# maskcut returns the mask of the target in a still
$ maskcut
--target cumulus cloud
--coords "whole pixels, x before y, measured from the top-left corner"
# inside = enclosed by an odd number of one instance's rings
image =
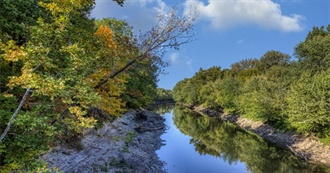
[[[303,27],[299,24],[303,18],[302,16],[295,14],[287,15],[283,15],[279,4],[275,3],[270,0],[216,0],[218,1],[209,0],[207,5],[201,1],[197,0],[187,0],[184,5],[186,9],[195,8],[197,9],[199,13],[201,18],[211,23],[213,27],[222,29],[242,25],[251,24],[255,24],[263,28],[269,29],[273,29],[282,31],[287,32],[292,32],[301,31]]]

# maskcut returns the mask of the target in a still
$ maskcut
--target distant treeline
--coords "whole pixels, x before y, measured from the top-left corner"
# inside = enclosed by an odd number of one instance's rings
[[[238,113],[245,117],[263,121],[280,129],[295,131],[299,133],[316,135],[325,143],[330,143],[330,46],[330,24],[327,28],[321,27],[314,27],[308,34],[305,40],[294,47],[294,59],[287,54],[272,50],[267,52],[258,59],[246,59],[236,63],[232,64],[230,69],[222,69],[216,66],[210,68],[206,70],[201,69],[191,78],[187,78],[177,83],[173,91],[173,97],[177,102],[181,102],[188,105],[202,105],[206,107],[217,109],[222,109],[226,112],[234,113]]]
[[[157,88],[157,95],[155,99],[155,100],[160,102],[163,101],[174,101],[173,98],[172,94],[172,90],[160,88]]]

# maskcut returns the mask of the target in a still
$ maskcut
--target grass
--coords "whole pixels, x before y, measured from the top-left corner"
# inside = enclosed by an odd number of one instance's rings
[[[319,138],[318,137],[319,141],[328,146],[330,146],[330,136],[327,137]]]
[[[133,132],[128,132],[126,135],[125,139],[125,143],[127,144],[131,142],[132,142],[133,138],[137,137],[135,136],[137,135]]]

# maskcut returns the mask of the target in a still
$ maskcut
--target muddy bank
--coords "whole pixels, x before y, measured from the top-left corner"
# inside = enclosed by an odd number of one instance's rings
[[[264,139],[290,150],[296,155],[301,158],[307,161],[312,163],[323,164],[330,167],[330,147],[325,145],[317,140],[312,138],[308,137],[301,136],[293,133],[286,133],[280,132],[268,125],[261,122],[256,122],[240,116],[231,114],[224,114],[223,112],[214,110],[206,109],[199,107],[194,107],[193,110],[206,114],[213,117],[216,116],[222,120],[231,122],[237,125],[242,128],[252,132],[264,138]]]
[[[160,137],[163,133],[165,129],[164,118],[157,114],[144,110],[141,114],[137,113],[136,111],[131,111],[111,123],[105,124],[101,129],[97,130],[91,129],[85,132],[84,136],[81,141],[81,146],[80,150],[67,148],[65,145],[60,145],[54,148],[47,154],[41,157],[48,163],[49,168],[57,168],[63,172],[75,172],[79,173],[102,172],[143,172],[147,173],[164,172],[162,169],[164,163],[160,161],[156,153],[156,152],[163,144]]]

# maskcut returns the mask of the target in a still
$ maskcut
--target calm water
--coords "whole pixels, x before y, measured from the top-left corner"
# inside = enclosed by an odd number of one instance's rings
[[[198,114],[187,109],[167,105],[159,107],[156,111],[164,116],[167,122],[165,122],[169,129],[162,135],[162,139],[165,140],[165,144],[157,153],[161,160],[167,162],[165,169],[170,173],[232,173],[251,172],[256,173],[260,172],[264,173],[273,172],[287,173],[294,172],[305,173],[316,172],[330,172],[330,170],[320,166],[308,164],[303,162],[286,150],[277,147],[265,141],[261,138],[238,128],[234,124],[221,122],[216,118],[212,118]]]

